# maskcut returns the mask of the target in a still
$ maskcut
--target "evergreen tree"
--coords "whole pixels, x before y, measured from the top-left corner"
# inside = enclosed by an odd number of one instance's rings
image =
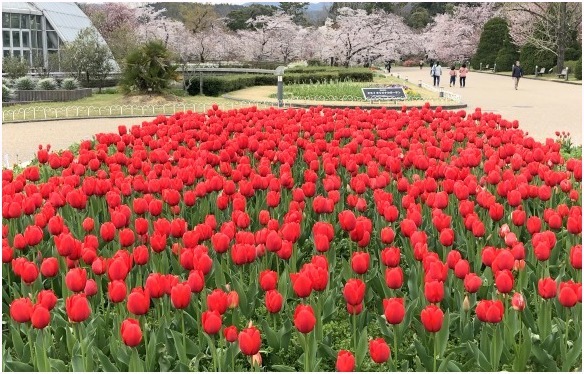
[[[503,47],[503,43],[500,42],[509,39],[509,31],[507,21],[502,18],[496,17],[485,23],[479,42],[476,54],[471,60],[472,67],[475,69],[479,69],[481,62],[483,66],[488,65],[492,66],[496,61],[499,51]]]

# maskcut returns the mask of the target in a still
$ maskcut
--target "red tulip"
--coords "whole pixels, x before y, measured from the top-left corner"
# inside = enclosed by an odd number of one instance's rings
[[[365,274],[367,271],[369,267],[370,257],[369,253],[365,252],[355,252],[352,254],[351,261],[351,265],[354,272],[358,274]]]
[[[127,290],[126,284],[124,281],[116,280],[118,281],[113,281],[108,284],[108,295],[111,301],[115,303],[118,303],[122,301],[126,298]]]
[[[444,286],[443,282],[439,281],[431,281],[425,283],[424,293],[427,300],[431,303],[440,303],[444,296]]]
[[[476,310],[476,314],[478,319],[483,322],[494,323],[498,323],[502,321],[504,313],[504,308],[503,303],[499,300],[494,301],[490,300],[482,300],[477,303]]]
[[[261,338],[260,331],[256,327],[252,326],[241,331],[238,337],[239,348],[243,354],[248,356],[252,356],[258,353],[261,346]]]
[[[381,230],[381,239],[382,243],[387,244],[392,243],[395,237],[395,234],[392,228],[390,227],[386,227]]]
[[[389,359],[390,355],[390,348],[383,338],[377,338],[369,341],[369,352],[371,357],[374,362],[380,364],[385,362]]]
[[[576,245],[572,247],[571,246],[570,253],[570,257],[569,255],[571,266],[575,269],[581,269],[582,267],[582,245]]]
[[[381,253],[381,260],[384,265],[388,267],[395,267],[399,266],[400,260],[400,249],[396,247],[387,247],[389,248],[384,248]]]
[[[562,306],[570,308],[576,305],[579,300],[578,293],[578,284],[571,282],[564,282],[560,283],[560,290],[558,296],[558,300]]]
[[[271,290],[276,289],[278,281],[278,275],[275,271],[269,270],[265,270],[260,273],[259,278],[259,283],[262,290],[267,291]]]
[[[557,291],[557,287],[556,283],[554,279],[547,277],[549,278],[544,278],[539,280],[538,283],[538,292],[541,297],[545,299],[549,299],[555,297]]]
[[[206,311],[202,313],[202,326],[204,331],[209,335],[213,335],[218,333],[221,329],[222,323],[222,318],[220,313],[214,310],[209,310],[211,311]]]
[[[70,320],[74,322],[83,322],[88,318],[91,313],[91,309],[88,301],[85,295],[82,293],[80,294],[76,294],[67,298],[66,301],[66,312]]]
[[[217,311],[220,315],[224,314],[228,307],[227,293],[219,289],[216,289],[210,293],[207,297],[207,306],[210,311]]]
[[[443,311],[435,305],[429,305],[424,309],[422,310],[421,315],[421,320],[425,328],[428,332],[432,332],[434,333],[439,331],[442,327],[444,315]]]
[[[383,300],[384,315],[388,323],[393,324],[398,324],[402,322],[405,315],[405,311],[404,302],[403,298],[391,298]]]
[[[56,276],[58,272],[59,268],[59,264],[57,259],[53,257],[49,257],[42,260],[40,271],[41,270],[42,275],[47,278]]]
[[[200,293],[204,287],[205,285],[205,279],[203,273],[199,270],[191,270],[187,281],[191,289],[191,292],[196,293]]]
[[[152,273],[147,277],[144,289],[148,290],[150,297],[155,299],[164,296],[166,292],[167,282],[166,278],[164,275],[157,273]]]
[[[474,273],[470,273],[465,276],[464,281],[464,286],[466,291],[470,293],[476,293],[479,289],[482,284],[482,279]]]
[[[44,329],[50,322],[50,313],[48,309],[42,305],[38,304],[33,307],[31,317],[31,323],[34,328],[39,329]]]
[[[497,289],[500,293],[509,293],[512,289],[514,284],[514,280],[513,275],[510,270],[503,270],[495,273],[495,285]]]
[[[336,370],[340,372],[350,372],[354,371],[355,367],[355,359],[354,355],[350,352],[346,350],[339,350],[336,363]]]
[[[95,296],[93,295],[97,294],[98,290],[97,282],[93,279],[88,279],[85,286],[84,291],[83,291],[86,295],[88,297]]]
[[[39,273],[39,271],[35,263],[27,261],[23,263],[20,275],[22,279],[26,284],[30,284],[34,282],[37,278]]]
[[[338,214],[339,223],[341,227],[344,231],[351,231],[355,228],[356,222],[356,218],[353,212],[349,210],[345,210]]]
[[[365,295],[366,287],[365,283],[359,279],[349,279],[345,285],[343,292],[343,295],[347,303],[353,305],[357,305],[362,303]]]
[[[223,330],[223,334],[227,342],[233,342],[237,340],[238,338],[238,331],[236,326],[232,325],[232,326],[225,327]]]
[[[385,274],[385,278],[387,286],[391,289],[400,289],[403,283],[403,272],[401,268],[400,267],[396,267],[394,268],[387,268]]]
[[[298,331],[304,334],[306,334],[312,331],[316,323],[316,319],[312,307],[309,305],[305,305],[299,304],[295,310],[294,315],[294,324]]]
[[[13,320],[20,323],[24,323],[30,321],[33,310],[33,305],[30,299],[26,298],[20,298],[14,300],[10,305],[10,315]]]
[[[130,347],[134,347],[140,344],[142,340],[142,333],[140,325],[138,321],[131,318],[127,318],[122,322],[120,332],[124,344]]]
[[[47,309],[49,310],[49,311],[53,309],[57,302],[57,298],[53,290],[41,290],[37,295],[37,304],[42,305]]]
[[[270,313],[277,313],[281,310],[283,302],[283,298],[281,294],[276,290],[271,290],[266,292],[265,298],[265,302],[266,308]]]
[[[65,278],[65,282],[68,288],[73,292],[80,292],[84,290],[86,284],[87,278],[87,271],[82,268],[74,268],[69,270]]]
[[[133,289],[128,296],[127,303],[127,308],[129,312],[135,315],[143,315],[147,313],[150,307],[150,292],[139,287]]]
[[[312,291],[312,282],[309,276],[304,272],[298,273],[291,273],[290,276],[294,292],[297,296],[301,298],[305,298],[309,296]]]
[[[184,282],[185,283],[180,283],[171,288],[171,301],[173,306],[178,309],[184,309],[190,304],[191,289],[188,283]]]

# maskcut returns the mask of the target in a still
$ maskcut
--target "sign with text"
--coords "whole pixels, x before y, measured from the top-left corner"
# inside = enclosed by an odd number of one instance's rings
[[[402,87],[388,87],[386,88],[362,88],[363,95],[366,100],[388,100],[386,99],[393,100],[406,100],[406,95]]]

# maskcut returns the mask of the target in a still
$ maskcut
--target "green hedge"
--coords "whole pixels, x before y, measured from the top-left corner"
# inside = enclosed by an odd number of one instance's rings
[[[350,80],[356,82],[369,82],[373,81],[373,73],[367,69],[341,69],[335,70],[312,67],[311,68],[295,69],[287,70],[283,78],[284,84],[297,84],[337,80]],[[203,93],[208,96],[218,96],[225,93],[254,86],[277,85],[277,79],[276,75],[262,74],[255,75],[251,74],[236,74],[232,75],[203,75]],[[188,90],[189,95],[199,95],[199,77],[193,77]]]
[[[576,79],[581,80],[582,80],[582,58],[581,56],[577,62],[574,72],[575,76]]]

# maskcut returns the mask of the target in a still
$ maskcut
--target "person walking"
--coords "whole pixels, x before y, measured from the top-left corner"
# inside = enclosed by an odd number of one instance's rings
[[[442,68],[439,62],[437,62],[435,63],[434,74],[434,86],[439,87],[440,83],[440,78],[442,74]]]
[[[431,71],[430,71],[432,79],[433,79],[433,86],[436,86],[436,64],[435,62],[431,64]]]
[[[420,70],[422,70],[423,66],[424,63],[422,59],[421,59],[419,63]]]
[[[466,64],[463,64],[459,70],[459,74],[460,88],[465,87],[466,76],[469,70],[468,69],[466,66]]]
[[[452,64],[449,74],[450,76],[449,88],[450,87],[454,86],[455,88],[456,83],[456,79],[457,75],[454,64],[453,66]]]
[[[514,67],[513,65],[512,74],[512,78],[514,82],[515,91],[516,90],[518,89],[518,84],[519,80],[523,75],[523,70],[520,66],[520,62],[518,61],[516,61]]]

